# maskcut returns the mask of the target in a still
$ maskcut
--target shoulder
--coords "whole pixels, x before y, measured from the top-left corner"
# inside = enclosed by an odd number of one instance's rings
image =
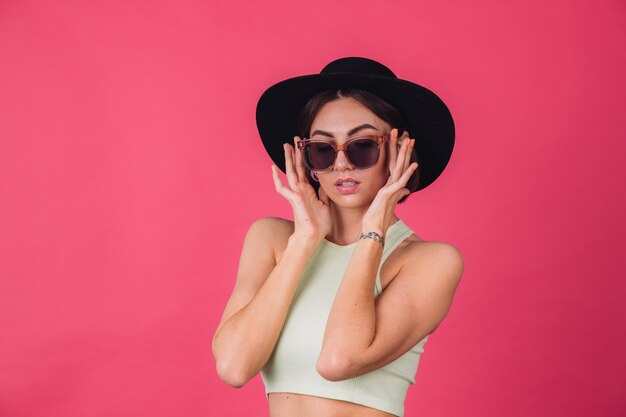
[[[262,217],[257,219],[253,222],[251,226],[256,228],[274,232],[283,233],[292,232],[294,227],[294,223],[292,221],[278,217],[269,216],[271,217]]]
[[[270,216],[256,219],[250,226],[248,234],[252,236],[253,239],[265,242],[269,244],[274,254],[274,259],[278,259],[278,254],[282,254],[287,244],[288,239],[294,230],[294,222],[283,218]]]
[[[415,254],[419,254],[423,256],[427,256],[441,258],[448,260],[453,260],[462,261],[462,255],[459,249],[451,243],[436,241],[430,241],[416,240],[407,248]]]
[[[436,276],[438,280],[443,276],[454,281],[458,281],[461,277],[464,267],[464,262],[462,254],[456,246],[446,242],[417,240],[409,242],[403,253],[400,270],[414,274],[419,277]]]

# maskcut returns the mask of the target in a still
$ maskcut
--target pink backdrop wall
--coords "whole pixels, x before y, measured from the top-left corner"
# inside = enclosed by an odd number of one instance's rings
[[[626,385],[625,245],[626,7],[624,1],[476,1],[316,2],[136,1],[0,1],[0,416],[268,416],[260,376],[238,391],[217,379],[209,343],[234,282],[243,239],[250,224],[260,216],[292,217],[288,203],[274,191],[269,158],[264,152],[255,127],[255,102],[267,86],[289,76],[319,72],[327,62],[346,55],[367,56],[385,63],[399,76],[427,85],[445,99],[456,121],[457,144],[448,169],[437,182],[399,207],[398,213],[422,238],[451,242],[465,255],[465,273],[448,317],[429,340],[407,402],[407,416],[615,416],[626,412],[623,390]]]

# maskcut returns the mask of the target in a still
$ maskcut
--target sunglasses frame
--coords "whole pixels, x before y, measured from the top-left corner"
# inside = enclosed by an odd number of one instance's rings
[[[326,144],[330,144],[334,150],[334,156],[333,163],[328,168],[321,170],[310,167],[303,156],[303,160],[308,168],[312,171],[321,172],[325,172],[333,169],[337,157],[338,151],[343,151],[350,164],[357,169],[366,169],[372,167],[377,163],[380,156],[380,145],[388,141],[390,137],[389,133],[384,135],[373,137],[364,136],[352,138],[341,144],[337,144],[333,141],[318,139],[305,139],[298,141],[297,145],[299,150],[303,151],[306,146],[312,143],[318,142],[322,142]],[[347,148],[350,143],[359,140],[364,140],[362,139],[373,140],[377,145],[379,154],[375,163],[367,167],[357,167],[349,157],[347,152]]]

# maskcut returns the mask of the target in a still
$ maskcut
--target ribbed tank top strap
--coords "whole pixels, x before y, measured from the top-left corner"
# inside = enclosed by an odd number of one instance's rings
[[[385,238],[385,244],[379,267],[377,272],[375,284],[375,296],[378,296],[382,291],[382,287],[380,279],[380,272],[385,261],[388,257],[404,240],[414,232],[400,219],[388,228]]]

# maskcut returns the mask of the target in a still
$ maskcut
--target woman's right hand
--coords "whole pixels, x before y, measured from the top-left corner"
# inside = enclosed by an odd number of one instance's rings
[[[277,192],[287,199],[294,211],[295,234],[319,240],[323,239],[331,231],[330,200],[320,187],[320,198],[318,198],[314,188],[308,181],[306,175],[306,170],[302,156],[301,151],[291,144],[285,143],[283,147],[285,152],[286,172],[289,187],[284,186],[278,175],[279,170],[276,165],[272,163],[273,178]],[[300,138],[296,135],[293,140],[296,145]]]

